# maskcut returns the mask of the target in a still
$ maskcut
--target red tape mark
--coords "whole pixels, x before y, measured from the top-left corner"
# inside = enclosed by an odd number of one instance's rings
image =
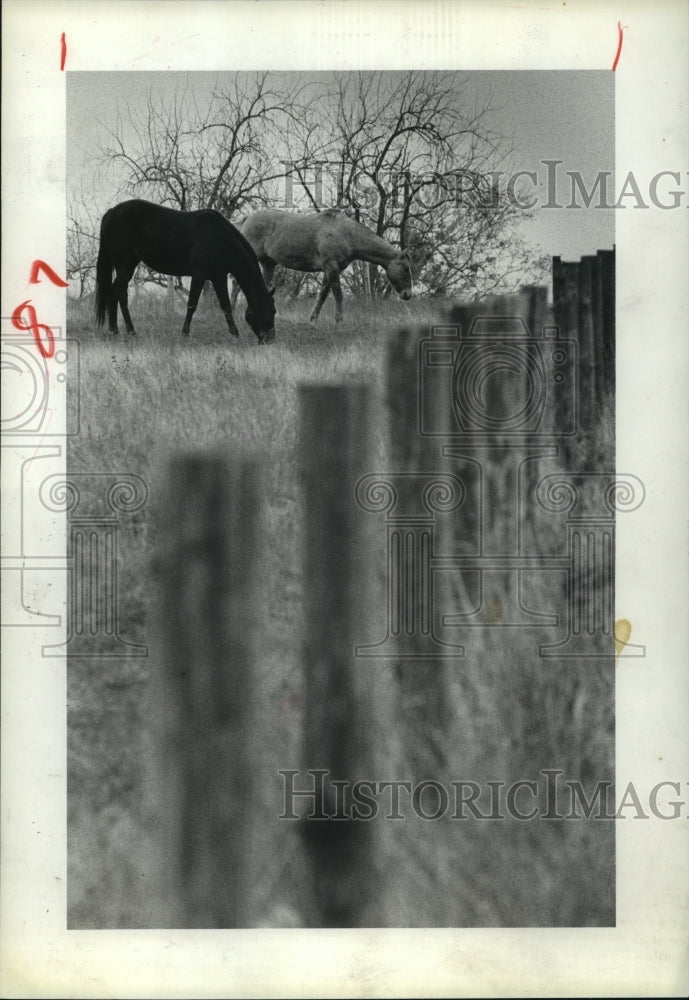
[[[63,32],[61,35],[61,47],[60,70],[62,71],[64,70],[66,58],[67,50],[65,33]]]
[[[622,26],[620,21],[618,21],[618,45],[614,61],[612,67],[613,72],[616,70],[621,53],[623,42],[623,30],[628,26]]]
[[[46,325],[38,322],[36,311],[30,300],[26,300],[14,309],[11,319],[13,326],[20,331],[32,331],[39,351],[44,358],[52,358],[55,353],[55,342],[52,330]],[[41,331],[45,331],[48,346],[44,345]],[[29,322],[25,323],[22,318],[25,311]]]
[[[30,272],[29,283],[35,284],[40,282],[39,274],[42,270],[45,275],[51,282],[59,287],[68,287],[68,283],[59,277],[55,271],[50,266],[40,259],[33,260]]]

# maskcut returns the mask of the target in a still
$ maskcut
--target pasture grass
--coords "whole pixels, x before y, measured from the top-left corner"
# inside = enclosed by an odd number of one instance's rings
[[[118,558],[121,638],[150,644],[155,616],[156,513],[169,456],[183,451],[242,450],[265,455],[265,503],[262,515],[262,601],[255,699],[261,777],[257,804],[254,923],[264,926],[300,925],[307,921],[302,849],[295,828],[274,819],[280,810],[278,769],[301,766],[301,729],[306,712],[301,669],[303,582],[301,547],[303,517],[298,458],[298,386],[307,382],[368,382],[379,398],[374,439],[374,470],[387,468],[387,434],[383,401],[387,331],[403,325],[424,325],[442,314],[442,304],[345,301],[345,321],[336,328],[328,302],[317,325],[307,324],[309,302],[284,303],[279,309],[276,344],[260,347],[238,313],[241,339],[230,339],[216,303],[203,296],[188,341],[181,337],[182,312],[169,319],[163,300],[141,298],[131,309],[138,336],[113,338],[95,329],[89,306],[71,302],[67,335],[80,340],[80,434],[70,440],[68,461],[70,472],[126,472],[139,474],[151,487],[150,507],[121,520]],[[384,889],[377,919],[389,926],[590,926],[614,924],[614,825],[588,821],[555,823],[504,821],[385,824],[381,837],[380,874]],[[71,660],[68,668],[69,777],[68,782],[69,926],[87,928],[159,926],[167,904],[154,880],[157,829],[147,799],[147,692],[155,649],[148,658]],[[534,651],[553,631],[484,629],[466,637],[466,659],[447,661],[451,732],[416,735],[444,740],[449,780],[536,780],[540,768],[560,767],[568,778],[591,782],[613,778],[614,674],[608,661],[542,661]],[[405,726],[392,664],[377,661],[378,780],[410,778],[415,747]],[[546,574],[530,581],[532,606],[561,611],[565,592]],[[563,540],[554,527],[527,525],[537,552],[562,551]],[[378,601],[384,603],[384,528],[378,532]]]

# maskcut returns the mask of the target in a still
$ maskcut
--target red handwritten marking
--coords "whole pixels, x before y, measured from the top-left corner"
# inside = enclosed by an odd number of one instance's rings
[[[26,300],[14,309],[11,319],[13,326],[20,331],[32,330],[36,344],[41,355],[47,359],[52,358],[55,353],[55,342],[53,332],[47,325],[38,323],[36,311],[30,300]],[[41,331],[45,332],[47,340],[47,348],[44,344]],[[25,311],[29,320],[28,324],[22,320]]]
[[[618,46],[615,58],[612,67],[613,72],[616,70],[621,53],[623,42],[623,27],[618,20]],[[624,26],[625,28],[628,26]]]
[[[38,322],[36,311],[30,300],[26,300],[14,309],[11,319],[12,323],[15,328],[21,331],[31,330],[40,354],[46,359],[54,357],[55,352],[55,340],[51,329],[46,325]],[[35,259],[32,263],[29,276],[29,283],[37,285],[40,281],[40,273],[43,272],[50,282],[59,287],[68,287],[68,283],[61,278],[48,264],[39,259]],[[45,331],[46,339],[45,344],[41,332]],[[28,323],[24,319],[25,313]]]
[[[40,282],[39,274],[42,270],[45,275],[51,282],[59,287],[68,287],[68,283],[59,277],[55,271],[50,266],[40,259],[33,260],[30,272],[29,283],[35,284]]]
[[[64,31],[61,35],[61,47],[60,70],[64,72],[67,50],[65,34]]]

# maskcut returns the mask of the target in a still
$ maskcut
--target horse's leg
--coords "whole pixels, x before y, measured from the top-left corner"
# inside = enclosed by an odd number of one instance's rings
[[[188,336],[190,331],[190,323],[198,304],[199,299],[206,279],[205,275],[197,275],[192,276],[191,281],[186,314],[182,330],[183,336]]]
[[[317,320],[318,316],[330,290],[330,283],[326,274],[324,277],[317,301],[311,314],[309,320],[312,324]]]
[[[343,296],[340,283],[340,274],[338,269],[330,278],[330,284],[335,302],[335,322],[338,323],[342,322],[343,316]]]
[[[108,329],[111,334],[118,334],[117,314],[118,304],[118,296],[114,281],[108,290],[107,299]]]
[[[239,332],[232,315],[232,307],[228,293],[227,282],[227,274],[220,276],[216,276],[212,278],[213,285],[221,308],[225,316],[230,334],[239,338]]]
[[[139,261],[130,261],[116,266],[116,276],[113,286],[113,308],[109,316],[111,332],[117,333],[117,304],[119,304],[128,334],[136,334],[128,308],[128,285]]]

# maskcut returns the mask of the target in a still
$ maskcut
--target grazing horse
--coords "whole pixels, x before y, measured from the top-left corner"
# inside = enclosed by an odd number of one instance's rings
[[[266,287],[255,253],[249,243],[235,227],[219,213],[213,210],[185,212],[159,206],[143,200],[129,200],[105,212],[101,224],[96,289],[96,314],[98,325],[102,327],[107,309],[110,333],[117,333],[117,308],[119,303],[128,334],[135,333],[128,307],[128,284],[141,260],[153,270],[167,275],[192,277],[182,334],[187,336],[205,280],[212,282],[230,332],[234,337],[239,335],[233,316],[227,285],[227,273],[232,273],[248,300],[245,318],[261,344],[274,341],[274,292]]]
[[[382,266],[389,280],[402,299],[410,299],[412,292],[412,280],[408,253],[395,248],[369,229],[338,211],[333,209],[313,214],[296,214],[275,210],[259,210],[248,217],[240,229],[252,246],[261,265],[266,282],[271,284],[276,265],[307,272],[324,272],[324,278],[316,304],[310,317],[311,323],[316,320],[329,292],[332,291],[336,306],[335,321],[342,321],[342,294],[339,274],[354,260],[362,260]],[[232,293],[232,305],[236,302],[238,290],[235,282]]]

